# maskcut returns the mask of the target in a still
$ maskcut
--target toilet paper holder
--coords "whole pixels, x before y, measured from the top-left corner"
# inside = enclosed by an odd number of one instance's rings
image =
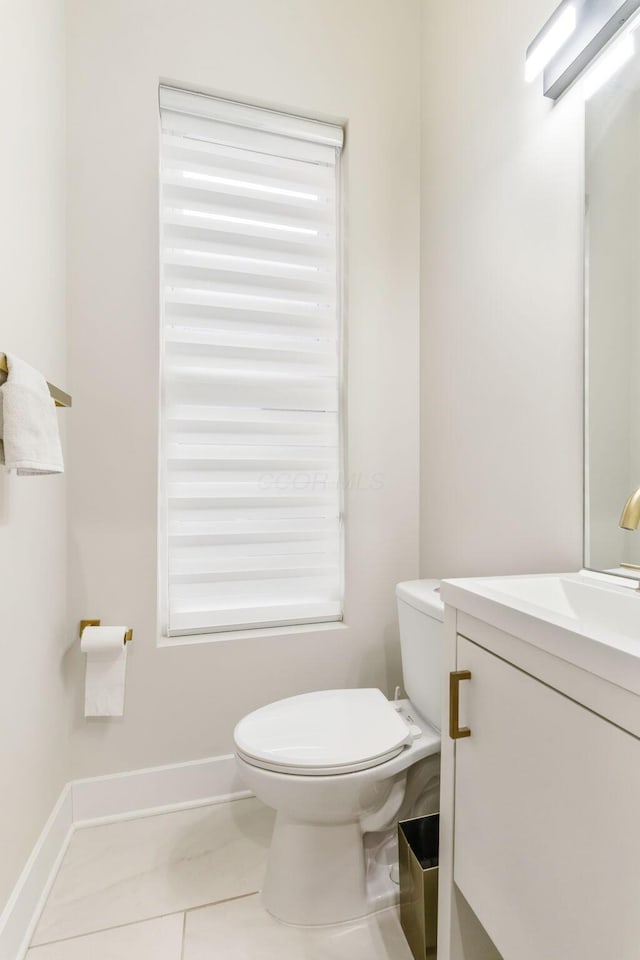
[[[86,620],[81,620],[80,623],[79,635],[81,638],[85,627],[92,626],[101,626],[101,620],[97,619],[88,619]],[[133,629],[128,629],[125,634],[124,639],[124,644],[131,642],[133,638]]]

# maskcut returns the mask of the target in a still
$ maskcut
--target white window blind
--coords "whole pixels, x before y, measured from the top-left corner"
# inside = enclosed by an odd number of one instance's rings
[[[161,86],[161,230],[162,400],[161,513],[166,631],[169,636],[337,620],[342,618],[343,570],[341,416],[341,331],[338,277],[338,167],[343,131],[339,127]]]

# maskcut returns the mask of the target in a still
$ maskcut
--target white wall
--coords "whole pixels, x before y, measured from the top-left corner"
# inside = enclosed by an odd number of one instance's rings
[[[66,591],[65,477],[17,478],[0,471],[0,638],[4,659],[0,675],[0,911],[69,773],[70,699],[65,687]],[[3,268],[0,289],[0,352],[14,352],[42,370],[50,380],[66,388],[64,249],[64,54],[63,5],[61,0],[3,0],[0,39],[0,114],[2,118],[2,146],[0,150],[0,259]],[[62,426],[72,412],[59,411]]]
[[[91,0],[68,0],[69,222],[71,361],[75,404],[72,435],[70,544],[71,616],[130,623],[136,633],[129,664],[126,716],[123,721],[86,721],[81,717],[82,661],[76,652],[75,775],[88,775],[210,755],[231,749],[233,725],[245,712],[276,698],[322,687],[377,684],[390,691],[400,675],[393,585],[418,573],[418,371],[420,0]],[[363,479],[348,490],[346,628],[158,649],[156,626],[156,452],[158,363],[157,88],[160,78],[312,115],[346,119],[348,356],[349,476]],[[365,489],[376,472],[385,477],[381,490]]]
[[[574,569],[581,563],[582,463],[582,343],[583,103],[572,92],[556,108],[542,97],[540,84],[524,85],[524,51],[557,4],[555,0],[469,2],[464,0],[424,0],[423,76],[421,408],[421,573],[427,577]]]

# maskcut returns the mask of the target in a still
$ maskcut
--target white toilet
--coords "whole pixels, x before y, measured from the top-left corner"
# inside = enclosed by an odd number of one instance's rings
[[[328,690],[294,696],[259,709],[240,720],[234,732],[237,761],[244,781],[262,801],[277,811],[262,900],[267,910],[283,922],[303,925],[336,923],[366,915],[377,908],[367,891],[364,835],[386,829],[394,823],[405,798],[407,773],[416,763],[440,752],[443,608],[435,579],[401,583],[396,588],[404,683],[409,699],[391,702],[377,689]]]

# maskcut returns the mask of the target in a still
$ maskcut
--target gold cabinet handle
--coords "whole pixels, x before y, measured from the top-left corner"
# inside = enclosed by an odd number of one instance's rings
[[[455,740],[471,736],[471,730],[467,727],[459,727],[459,685],[462,680],[471,680],[471,672],[467,670],[450,672],[450,682],[449,691],[450,695],[449,704],[449,734],[451,739]]]

